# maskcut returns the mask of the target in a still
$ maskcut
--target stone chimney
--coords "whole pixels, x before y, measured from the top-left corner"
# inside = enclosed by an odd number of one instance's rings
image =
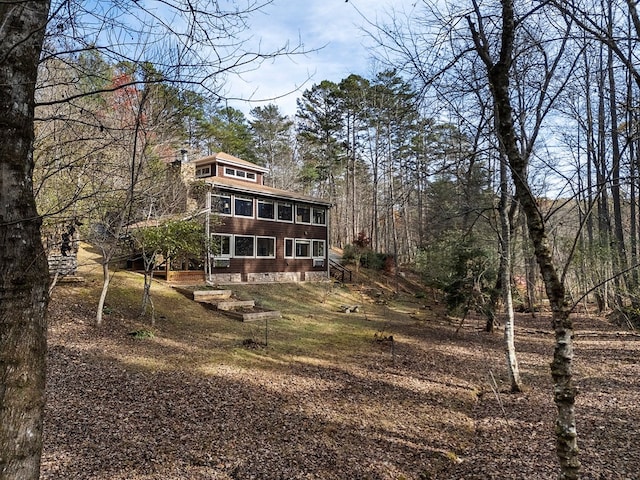
[[[179,164],[182,178],[183,181],[188,185],[195,180],[195,165],[189,162],[187,150],[183,149],[180,152],[180,158],[175,162]]]

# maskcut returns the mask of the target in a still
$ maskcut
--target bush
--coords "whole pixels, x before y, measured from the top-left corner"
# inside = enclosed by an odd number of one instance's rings
[[[130,332],[129,331],[129,335],[136,339],[142,340],[143,339],[150,339],[155,337],[153,336],[155,336],[153,332],[149,330],[138,330]]]
[[[388,255],[386,254],[374,252],[372,249],[368,249],[363,252],[360,260],[360,264],[364,267],[374,270],[384,270],[385,266]]]
[[[421,250],[418,254],[416,266],[426,284],[444,291],[446,296],[446,302],[450,311],[458,311],[481,300],[494,286],[497,274],[497,266],[498,260],[495,254],[485,247],[473,237],[460,237],[453,235],[448,237],[444,237],[432,245]]]
[[[374,270],[389,270],[389,261],[393,259],[392,255],[384,253],[379,253],[367,246],[361,247],[363,246],[349,244],[344,247],[342,258],[345,263],[350,263]]]
[[[351,244],[348,244],[344,247],[343,252],[342,259],[344,262],[351,263],[355,263],[358,254],[357,250],[355,246]]]

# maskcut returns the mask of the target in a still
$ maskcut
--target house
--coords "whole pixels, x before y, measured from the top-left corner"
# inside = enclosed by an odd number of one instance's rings
[[[212,283],[249,282],[285,282],[316,281],[328,278],[329,220],[330,203],[321,199],[269,187],[264,185],[264,177],[268,170],[255,164],[224,153],[216,154],[190,162],[194,177],[210,186],[206,207],[208,213],[207,234],[211,241],[211,249],[205,272],[207,280]]]

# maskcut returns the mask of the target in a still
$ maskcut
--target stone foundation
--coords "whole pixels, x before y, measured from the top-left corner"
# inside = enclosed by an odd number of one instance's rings
[[[297,283],[305,281],[310,282],[320,282],[328,280],[328,275],[326,271],[310,271],[308,272],[275,272],[253,273],[246,273],[244,281],[242,273],[214,274],[210,275],[209,283],[215,285],[219,284],[238,283]]]
[[[301,272],[268,272],[264,273],[247,273],[247,282],[262,283],[296,283],[301,281]]]
[[[223,274],[211,274],[209,278],[209,283],[216,285],[219,284],[238,283],[242,283],[242,278],[241,273],[227,273]]]
[[[51,254],[48,258],[49,272],[52,277],[57,273],[60,276],[75,275],[77,271],[77,259],[75,255],[71,256],[64,256],[60,254]]]

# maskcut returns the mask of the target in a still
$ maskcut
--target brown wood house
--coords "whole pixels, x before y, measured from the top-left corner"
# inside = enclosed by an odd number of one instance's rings
[[[224,153],[218,153],[192,162],[196,179],[205,181],[211,188],[207,201],[207,234],[210,238],[211,248],[205,274],[209,283],[258,282],[285,282],[316,281],[329,278],[329,237],[328,232],[330,203],[320,199],[269,187],[264,185],[264,176],[268,170],[255,164]]]

